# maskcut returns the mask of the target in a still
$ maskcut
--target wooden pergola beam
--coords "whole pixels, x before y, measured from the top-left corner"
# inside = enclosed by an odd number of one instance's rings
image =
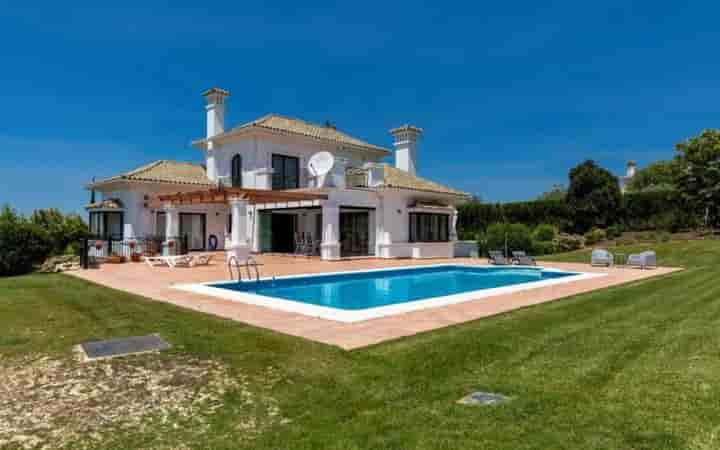
[[[227,187],[229,188],[213,188],[211,189],[158,195],[157,198],[162,202],[168,202],[178,204],[209,203],[226,203],[233,198],[245,198],[249,204],[287,202],[294,202],[320,200],[327,200],[328,196],[324,194],[305,192],[278,190],[245,189],[243,188]]]

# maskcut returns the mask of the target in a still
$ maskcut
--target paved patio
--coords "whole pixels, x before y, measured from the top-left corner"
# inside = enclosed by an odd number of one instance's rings
[[[557,263],[543,263],[543,266],[576,271],[608,273],[606,276],[489,297],[483,299],[352,323],[343,323],[236,302],[174,289],[170,286],[177,284],[229,280],[223,253],[217,253],[211,265],[189,268],[148,267],[145,263],[105,264],[99,268],[69,273],[75,276],[100,284],[160,301],[269,329],[279,332],[341,347],[349,350],[473,320],[602,288],[666,274],[681,269],[675,268],[659,268],[651,270],[624,268],[598,268],[583,264]],[[318,259],[280,255],[258,255],[261,276],[271,276],[431,264],[456,263],[480,265],[485,264],[485,260],[462,259],[400,260],[363,259],[336,261],[322,261]]]

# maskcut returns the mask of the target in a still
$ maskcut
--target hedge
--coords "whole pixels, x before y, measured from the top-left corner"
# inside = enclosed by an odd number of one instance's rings
[[[468,236],[486,230],[488,226],[494,223],[520,223],[532,227],[542,224],[551,224],[562,230],[573,229],[573,221],[565,201],[561,200],[539,200],[530,202],[494,203],[469,202],[458,207],[458,228],[461,234]],[[628,231],[664,230],[671,231],[693,228],[699,224],[698,215],[692,211],[675,191],[647,191],[649,192],[627,193],[623,196],[623,201],[617,225]]]
[[[543,201],[500,203],[493,204],[476,202],[470,202],[458,207],[458,228],[462,230],[485,231],[490,224],[497,223],[521,223],[533,227],[540,224],[551,224],[563,228],[569,224],[569,214],[565,202],[561,200],[543,200]]]
[[[625,228],[631,231],[663,230],[668,231],[676,231],[682,229],[696,228],[700,223],[698,215],[693,211],[676,191],[670,190],[664,191],[652,191],[633,193],[629,193],[624,196],[622,220]]]

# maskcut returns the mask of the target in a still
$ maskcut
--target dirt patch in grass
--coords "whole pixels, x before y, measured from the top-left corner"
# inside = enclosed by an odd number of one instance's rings
[[[57,448],[78,441],[91,445],[105,439],[110,431],[122,433],[130,430],[134,433],[155,432],[159,429],[192,429],[194,434],[207,430],[211,416],[223,406],[223,397],[230,392],[251,410],[255,401],[244,376],[232,373],[221,363],[175,355],[147,355],[83,363],[71,357],[61,358],[33,355],[17,358],[4,358],[0,357],[0,447],[7,446],[25,448]],[[251,414],[238,424],[243,428],[252,430],[255,421]]]

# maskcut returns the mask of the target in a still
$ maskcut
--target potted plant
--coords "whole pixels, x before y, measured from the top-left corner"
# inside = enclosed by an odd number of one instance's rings
[[[136,251],[137,243],[135,240],[130,240],[132,241],[129,241],[128,245],[130,249],[130,257],[132,262],[140,262],[142,254],[141,253]]]
[[[125,259],[123,256],[119,255],[115,252],[113,252],[108,259],[108,262],[111,263],[116,264],[123,263]]]

